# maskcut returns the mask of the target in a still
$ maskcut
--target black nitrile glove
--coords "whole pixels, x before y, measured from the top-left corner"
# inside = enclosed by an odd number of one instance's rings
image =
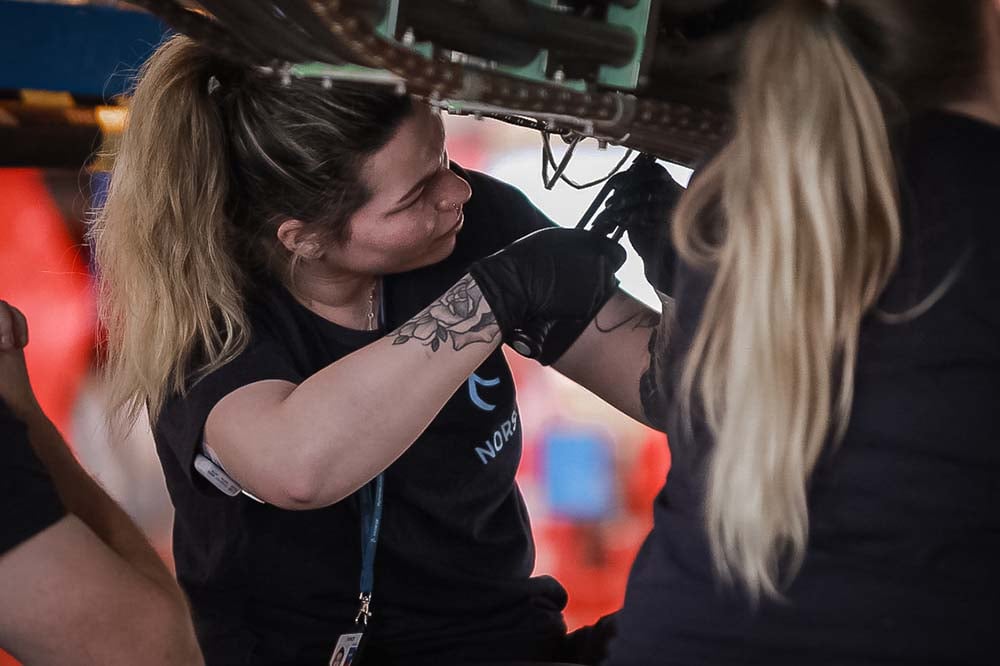
[[[613,233],[617,229],[625,230],[632,245],[643,261],[645,275],[652,286],[664,295],[672,295],[672,283],[677,255],[671,240],[669,221],[677,202],[684,190],[663,167],[650,158],[643,156],[636,160],[629,169],[613,177],[609,183],[613,192],[605,203],[605,208],[594,220],[591,230],[605,235]]]
[[[505,341],[521,354],[548,363],[557,359],[576,339],[616,290],[618,283],[613,275],[625,261],[625,250],[612,240],[584,230],[554,228],[537,231],[522,238],[503,250],[474,263],[469,271],[492,310]]]

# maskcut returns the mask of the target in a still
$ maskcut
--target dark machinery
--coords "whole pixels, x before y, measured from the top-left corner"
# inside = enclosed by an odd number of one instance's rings
[[[683,164],[696,165],[725,135],[728,115],[727,86],[744,23],[757,10],[757,0],[198,0],[132,0],[180,31],[196,37],[225,56],[258,68],[264,75],[362,81],[384,84],[426,99],[450,113],[491,117],[540,130],[546,135],[558,134],[571,144],[589,136]]]

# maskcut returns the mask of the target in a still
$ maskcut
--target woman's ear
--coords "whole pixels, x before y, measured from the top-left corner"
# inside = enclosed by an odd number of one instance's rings
[[[304,259],[313,260],[321,258],[323,253],[320,245],[313,234],[308,233],[305,229],[305,225],[299,219],[287,219],[279,225],[277,232],[277,238],[287,251]]]

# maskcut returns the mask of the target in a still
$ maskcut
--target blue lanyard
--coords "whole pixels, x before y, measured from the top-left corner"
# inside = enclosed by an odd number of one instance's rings
[[[374,562],[382,516],[384,491],[384,474],[380,473],[373,481],[368,483],[360,490],[362,567],[360,581],[359,610],[355,619],[355,624],[363,624],[366,628],[371,615],[370,606],[374,580]],[[379,295],[378,323],[381,328],[385,319],[385,300],[383,296],[383,285],[380,280],[378,285]]]
[[[370,605],[373,589],[375,556],[382,517],[384,486],[384,474],[379,474],[374,481],[368,484],[360,490],[361,515],[362,567],[360,579],[360,607],[355,620],[355,624],[362,623],[367,626],[368,620],[371,616]]]

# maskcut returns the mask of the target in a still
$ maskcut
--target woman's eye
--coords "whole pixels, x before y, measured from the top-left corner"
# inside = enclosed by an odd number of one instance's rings
[[[406,203],[406,208],[410,208],[422,199],[427,190],[427,187],[422,188],[418,193],[407,205]]]
[[[423,198],[426,188],[425,188],[421,190],[420,189],[419,193],[412,197],[411,200],[403,204],[392,213],[394,214],[399,213],[407,210],[411,208]]]

